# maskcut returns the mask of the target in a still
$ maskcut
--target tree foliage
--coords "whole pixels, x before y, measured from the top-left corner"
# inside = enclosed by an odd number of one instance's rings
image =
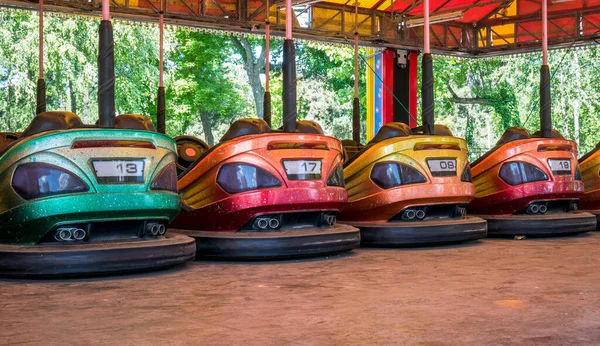
[[[232,122],[243,117],[261,117],[265,66],[264,39],[235,36],[211,35],[185,30],[166,31],[165,44],[165,84],[167,91],[167,133],[172,136],[187,134],[200,136],[211,144],[216,143]],[[539,68],[541,61],[539,54],[506,58],[468,59],[434,58],[436,122],[449,126],[456,135],[467,138],[474,158],[492,147],[507,127],[523,125],[533,132],[539,127]],[[45,16],[45,73],[48,109],[66,109],[78,113],[87,124],[97,121],[97,19],[68,19],[63,17]],[[351,46],[325,47],[312,43],[297,43],[297,101],[299,118],[314,120],[320,123],[327,134],[343,139],[351,137],[353,86],[353,50]],[[566,137],[578,141],[582,154],[595,146],[600,139],[600,70],[595,68],[600,57],[600,45],[583,50],[568,49],[551,52],[553,124]],[[35,110],[35,88],[38,75],[37,12],[2,10],[0,15],[0,125],[3,131],[22,131],[33,118]],[[134,25],[114,21],[117,113],[142,113],[155,119],[158,78],[158,29],[152,25]],[[281,127],[282,44],[280,40],[272,38],[270,60],[273,128]],[[363,137],[366,112],[366,66],[361,63],[359,83]]]
[[[436,110],[437,122],[443,123],[451,127],[457,135],[467,138],[474,158],[491,148],[504,131],[510,126],[525,126],[532,132],[539,130],[539,85],[541,58],[539,54],[505,58],[483,59],[462,59],[434,58]],[[580,145],[580,153],[584,153],[592,149],[599,141],[600,119],[599,84],[600,71],[592,67],[599,57],[600,47],[594,46],[584,50],[569,49],[550,52],[553,126],[567,138],[577,141]]]
[[[195,120],[200,119],[205,140],[210,146],[215,143],[213,128],[233,121],[242,108],[238,100],[242,97],[233,87],[233,82],[223,77],[227,72],[227,68],[224,63],[232,53],[225,43],[227,38],[220,36],[209,36],[197,32],[179,31],[175,35],[173,49],[170,53],[169,58],[172,64],[169,68],[172,75],[168,88],[169,121],[167,125],[170,134],[185,133],[198,134],[194,127]]]

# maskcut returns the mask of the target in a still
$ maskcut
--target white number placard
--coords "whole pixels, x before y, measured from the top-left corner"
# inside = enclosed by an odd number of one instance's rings
[[[447,176],[456,175],[456,159],[428,159],[427,162],[429,169],[433,176]]]
[[[319,160],[290,160],[286,161],[283,161],[283,165],[289,180],[307,180],[320,179],[321,177],[322,162]]]
[[[558,174],[571,174],[571,161],[568,159],[549,159],[548,161],[551,169],[553,173]]]
[[[94,170],[99,182],[104,183],[115,183],[138,182],[143,182],[144,168],[144,160],[99,160],[97,161],[93,161]]]

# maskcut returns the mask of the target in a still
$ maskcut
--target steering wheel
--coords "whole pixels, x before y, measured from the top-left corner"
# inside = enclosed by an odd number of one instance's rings
[[[176,145],[177,145],[178,159],[176,164],[177,168],[178,175],[184,171],[204,153],[209,150],[209,146],[203,141],[195,137],[185,135],[181,136],[175,137]]]
[[[0,132],[0,150],[2,150],[15,141],[19,139],[19,135],[18,133],[4,132]]]

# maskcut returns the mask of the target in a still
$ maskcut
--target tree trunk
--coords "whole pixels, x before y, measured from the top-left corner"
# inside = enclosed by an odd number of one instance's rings
[[[210,121],[209,117],[209,113],[204,111],[200,111],[200,116],[203,129],[205,135],[205,139],[208,145],[212,147],[214,144],[214,139],[213,135]]]
[[[491,119],[489,113],[486,113],[486,123],[487,141],[487,150],[490,150],[492,146],[491,145],[491,125],[490,127]]]
[[[82,114],[84,122],[89,123],[91,123],[89,117],[89,92],[85,92],[84,94],[83,107]]]
[[[574,124],[574,128],[573,139],[577,144],[579,146],[580,137],[579,134],[579,127],[580,107],[580,103],[578,99],[574,99],[573,107],[574,109],[573,114],[574,120],[573,118]]]
[[[567,138],[569,137],[568,118],[568,111],[567,107],[566,98],[562,89],[561,92],[559,96],[558,97],[560,100],[560,110],[562,118],[561,120],[562,120],[563,135]],[[560,77],[560,84],[558,85],[565,85],[564,76],[561,72],[559,79]]]
[[[76,98],[76,94],[73,85],[72,80],[69,80],[69,86],[70,98],[71,108],[71,112],[77,114],[77,108],[76,110],[77,105]]]
[[[477,97],[459,97],[452,87],[451,88],[450,82],[446,83],[448,91],[452,94],[452,98],[447,99],[456,104],[475,105],[473,104],[484,105],[489,105],[489,100],[485,98]]]
[[[247,38],[243,37],[240,38],[236,37],[232,37],[232,41],[238,52],[242,56],[244,69],[246,71],[253,96],[257,114],[259,118],[263,118],[264,114],[264,93],[265,91],[260,79],[260,75],[265,66],[266,56],[265,46],[263,45],[259,58],[255,58],[254,53],[254,48]]]
[[[9,79],[7,80],[9,80],[7,84],[7,104],[9,105],[13,104],[13,87]],[[11,120],[11,118],[10,114],[6,116],[6,121],[8,129],[6,130],[10,132],[14,131]],[[10,70],[9,72],[9,78],[10,76]]]
[[[260,73],[254,73],[252,78],[249,74],[247,69],[247,72],[249,77],[255,104],[257,116],[260,118],[264,118],[264,89],[260,80]]]
[[[63,94],[61,92],[58,96],[59,102],[59,109],[62,110],[66,110],[66,101]]]
[[[474,118],[473,120],[472,117],[472,105],[467,105],[469,106],[459,106],[458,108],[461,113],[464,111],[466,113],[466,117],[465,132],[464,137],[470,147],[476,146],[475,145],[473,139]]]

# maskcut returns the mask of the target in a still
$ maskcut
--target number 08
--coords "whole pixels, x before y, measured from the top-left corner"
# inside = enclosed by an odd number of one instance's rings
[[[455,169],[455,165],[454,161],[440,161],[440,168],[446,170],[444,169],[448,169],[452,170]]]

